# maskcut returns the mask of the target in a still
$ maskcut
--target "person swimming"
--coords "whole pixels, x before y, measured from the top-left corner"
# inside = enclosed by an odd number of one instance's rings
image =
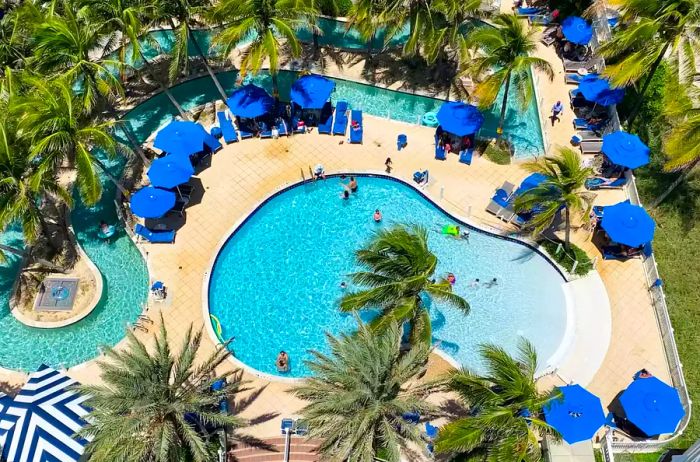
[[[288,354],[284,351],[280,351],[280,352],[277,357],[276,364],[277,370],[280,372],[288,372],[289,370],[289,359]]]
[[[343,200],[348,200],[350,197],[350,193],[348,189],[344,189],[340,196]]]
[[[347,287],[347,283],[344,281],[342,281],[339,286],[341,289],[345,290]]]
[[[452,285],[454,285],[456,282],[456,278],[454,274],[452,273],[448,273],[446,280]]]
[[[473,282],[469,284],[469,287],[475,288],[479,286],[480,284],[480,279],[478,278],[473,281]]]
[[[99,226],[102,233],[107,234],[112,230],[111,226],[104,221],[100,221],[100,222]]]
[[[376,209],[373,216],[374,221],[377,223],[381,222],[382,218],[383,218],[381,213],[379,209]]]
[[[358,184],[357,181],[354,176],[351,176],[350,178],[350,182],[348,183],[348,187],[349,187],[351,192],[353,193],[357,192],[358,188]]]
[[[498,284],[497,278],[493,278],[491,281],[485,284],[485,287],[490,288]]]

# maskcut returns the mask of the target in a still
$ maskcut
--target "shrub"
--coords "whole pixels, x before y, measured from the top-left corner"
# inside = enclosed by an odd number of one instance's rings
[[[328,16],[337,17],[337,16],[344,17],[348,15],[352,6],[352,0],[322,0],[320,7],[321,14]]]
[[[502,165],[507,165],[511,163],[511,156],[509,151],[503,147],[499,147],[492,143],[491,143],[486,146],[486,148],[484,152],[484,156],[491,161],[497,164]]]
[[[572,273],[574,261],[578,261],[578,264],[573,274],[584,276],[593,269],[593,263],[586,253],[574,244],[570,244],[568,251],[563,248],[563,242],[556,242],[548,240],[542,240],[537,243],[548,252],[548,254],[560,265],[567,270],[567,272]],[[557,254],[557,249],[561,243],[561,249]]]

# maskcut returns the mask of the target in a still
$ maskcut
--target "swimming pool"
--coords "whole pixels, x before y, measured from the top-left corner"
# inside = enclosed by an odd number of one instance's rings
[[[471,313],[466,316],[454,308],[432,302],[430,309],[434,339],[444,351],[461,364],[479,369],[477,345],[490,341],[514,352],[519,334],[531,340],[537,348],[542,367],[562,343],[567,323],[567,312],[564,279],[547,259],[526,245],[474,230],[467,242],[443,236],[438,232],[443,225],[455,221],[413,188],[398,181],[381,177],[361,177],[359,192],[348,201],[339,199],[340,187],[338,178],[291,187],[269,199],[238,227],[218,253],[209,278],[208,309],[221,322],[223,338],[236,337],[231,346],[236,358],[253,369],[268,374],[277,374],[273,364],[280,349],[287,351],[291,358],[290,378],[307,376],[309,371],[302,361],[310,358],[309,348],[328,353],[324,332],[335,334],[352,330],[355,326],[354,316],[338,312],[337,303],[343,292],[339,285],[356,269],[352,253],[369,240],[376,229],[398,223],[418,223],[431,230],[429,245],[439,258],[438,275],[453,272],[457,277],[455,291],[471,303]],[[469,287],[476,277],[485,282],[497,277],[498,285]],[[373,222],[372,214],[378,206],[385,219],[380,226]]]

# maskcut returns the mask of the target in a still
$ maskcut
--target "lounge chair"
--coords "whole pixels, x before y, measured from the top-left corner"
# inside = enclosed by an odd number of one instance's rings
[[[140,224],[136,224],[134,231],[135,234],[151,243],[170,243],[174,242],[176,232],[173,230],[152,230]]]
[[[594,124],[589,123],[587,118],[575,118],[573,122],[574,128],[578,130],[585,130],[598,131],[603,129],[607,123],[607,120],[603,120],[598,123]]]
[[[350,141],[350,143],[354,143],[363,144],[363,118],[361,110],[352,110],[351,113]],[[356,122],[360,125],[356,128],[351,125]]]
[[[597,205],[592,207],[592,212],[596,218],[600,219],[604,218],[603,217],[604,206]]]
[[[626,185],[627,181],[627,177],[623,176],[614,180],[610,179],[597,177],[589,178],[585,181],[585,185],[586,189],[590,190],[611,189],[621,189]]]
[[[472,148],[468,148],[461,151],[460,150],[459,157],[459,162],[464,163],[468,165],[471,165],[474,149]]]
[[[402,419],[410,423],[416,424],[419,422],[420,418],[420,413],[416,411],[412,412],[407,412],[402,415]]]
[[[297,436],[305,436],[308,434],[309,430],[309,426],[307,422],[303,420],[300,419],[295,421],[292,430]]]
[[[204,143],[209,149],[209,154],[216,152],[221,149],[223,147],[219,140],[215,137],[209,133],[205,131],[206,134],[204,139]]]
[[[485,210],[490,213],[494,215],[498,218],[501,218],[505,209],[505,207],[498,203],[493,200],[491,200],[487,206]]]
[[[570,73],[578,72],[580,69],[584,69],[590,72],[596,72],[601,66],[601,60],[598,58],[593,58],[585,61],[574,61],[566,59],[563,59],[564,68],[565,72]]]
[[[577,72],[567,72],[565,75],[565,83],[568,84],[573,84],[578,85],[584,77],[591,74],[584,75],[580,74]]]
[[[333,113],[333,109],[330,103],[331,102],[327,102],[321,111],[318,127],[318,132],[321,134],[332,134]]]
[[[440,145],[438,136],[436,134],[435,136],[435,159],[440,160],[446,160],[446,150],[444,146],[445,145]],[[401,147],[401,141],[399,138],[399,141],[397,141],[397,145],[400,151]],[[400,138],[402,135],[399,135]]]
[[[224,111],[217,112],[217,117],[223,138],[227,144],[229,143],[238,142],[238,137],[235,128],[232,122]]]
[[[289,136],[289,132],[287,128],[287,124],[283,118],[280,118],[279,122],[277,123],[277,127],[279,135],[280,136]]]
[[[239,134],[241,139],[253,138],[254,134],[254,130],[247,124],[242,121],[238,124],[239,126]]]
[[[283,435],[286,435],[287,433],[291,433],[292,430],[294,425],[294,420],[290,418],[283,418],[281,422],[281,431]]]
[[[524,16],[526,17],[536,15],[543,15],[547,13],[546,9],[539,7],[519,7],[515,9],[518,16]]]
[[[584,154],[596,154],[601,152],[602,146],[602,140],[588,140],[580,142],[580,146],[581,152]]]
[[[260,138],[271,138],[272,136],[272,132],[270,128],[267,123],[261,121],[260,126],[260,132],[259,134]]]
[[[576,135],[580,138],[581,142],[588,141],[602,141],[602,133],[599,131],[583,130],[579,130]]]
[[[183,217],[184,211],[188,201],[181,199],[180,200],[176,200],[175,204],[172,209],[168,211],[168,214],[177,214]]]
[[[533,25],[547,25],[551,22],[551,18],[549,15],[545,15],[541,14],[542,15],[532,15],[528,16],[528,18],[529,22]]]
[[[400,151],[407,146],[408,141],[407,136],[408,135],[403,134],[399,134],[397,137],[397,150]],[[437,146],[438,140],[438,135],[435,136],[435,142]]]
[[[298,117],[293,117],[291,121],[291,128],[293,133],[306,133],[306,126],[302,124],[300,127],[299,122],[301,119]]]
[[[333,125],[333,135],[345,135],[347,128],[348,123],[347,114],[348,106],[347,102],[343,101],[339,101],[336,107]]]

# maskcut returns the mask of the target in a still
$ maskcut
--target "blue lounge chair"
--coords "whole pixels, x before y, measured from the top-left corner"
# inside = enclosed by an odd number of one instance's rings
[[[551,17],[548,15],[541,14],[539,15],[528,15],[528,19],[532,25],[548,25],[551,21]]]
[[[279,134],[279,136],[289,136],[289,132],[287,128],[287,125],[284,119],[280,118],[279,123],[278,121],[277,127]]]
[[[232,143],[238,141],[238,136],[236,132],[235,128],[231,120],[229,119],[224,111],[217,112],[217,117],[221,131],[221,132],[226,143]]]
[[[347,128],[348,122],[347,115],[348,107],[348,103],[344,101],[339,101],[336,107],[333,125],[333,135],[345,135]]]
[[[604,127],[608,120],[603,120],[596,124],[591,124],[584,118],[575,118],[573,122],[574,128],[578,130],[582,130],[599,131]]]
[[[321,111],[318,128],[318,132],[322,134],[331,134],[332,130],[333,116],[333,109],[330,103],[331,102],[327,102]]]
[[[517,15],[520,16],[525,16],[542,15],[546,13],[546,12],[547,11],[542,8],[538,7],[518,7],[516,10]]]
[[[592,211],[595,217],[599,219],[601,219],[603,218],[604,210],[604,206],[601,206],[597,205],[599,206],[594,206],[592,207]]]
[[[460,150],[459,157],[459,162],[464,163],[468,165],[471,165],[474,149],[472,148],[468,148],[461,151]]]
[[[291,120],[291,127],[292,133],[305,133],[306,131],[306,127],[305,125],[299,126],[299,124],[298,124],[301,119],[300,118],[295,116]]]
[[[363,144],[363,119],[361,110],[351,110],[351,124],[356,122],[359,126],[356,128],[351,126],[350,131],[350,143],[356,143]]]
[[[170,243],[174,242],[176,232],[173,230],[152,230],[140,224],[136,224],[134,231],[136,235],[145,238],[148,242],[155,243]]]
[[[403,134],[399,134],[397,137],[397,150],[400,151],[407,146],[407,135]],[[435,138],[436,146],[438,142],[438,135],[436,135]]]
[[[411,412],[407,412],[402,415],[402,419],[410,423],[416,424],[419,422],[420,418],[420,413],[415,411]]]
[[[272,134],[271,130],[267,124],[268,123],[262,122],[260,124],[260,138],[271,138]]]
[[[436,144],[435,151],[435,159],[440,160],[446,160],[446,151],[444,147],[439,145],[440,144]]]
[[[624,187],[627,182],[627,178],[623,176],[615,180],[611,181],[609,179],[599,178],[600,177],[589,178],[585,181],[585,185],[586,189],[590,190],[611,189],[620,189]]]
[[[293,428],[294,424],[294,420],[290,418],[283,418],[281,422],[281,431],[283,435],[287,435],[286,434],[291,432]]]

